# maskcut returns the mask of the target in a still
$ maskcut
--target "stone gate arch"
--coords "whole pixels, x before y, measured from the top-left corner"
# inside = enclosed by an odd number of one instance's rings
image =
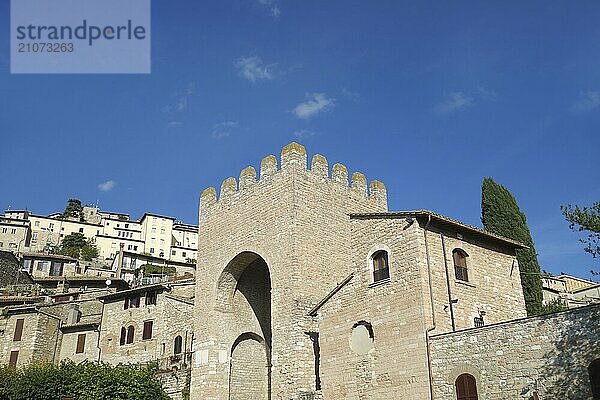
[[[229,400],[270,400],[271,384],[271,344],[272,338],[271,315],[271,278],[269,268],[265,260],[259,255],[253,252],[245,251],[235,256],[225,267],[217,281],[215,309],[221,316],[228,330],[227,335],[230,339],[229,394]]]

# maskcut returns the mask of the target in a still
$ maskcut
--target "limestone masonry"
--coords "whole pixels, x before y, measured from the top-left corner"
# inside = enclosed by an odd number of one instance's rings
[[[238,179],[228,177],[219,188],[205,188],[200,197],[196,268],[187,275],[159,283],[139,282],[132,288],[118,286],[124,277],[135,275],[139,266],[129,263],[124,251],[112,278],[104,285],[80,284],[67,278],[55,288],[60,292],[34,301],[6,299],[0,330],[0,344],[5,363],[19,366],[33,361],[94,360],[115,363],[158,361],[164,371],[163,382],[174,398],[182,398],[188,384],[191,400],[430,399],[600,399],[600,306],[592,305],[546,316],[527,318],[515,252],[524,245],[426,210],[388,212],[386,186],[340,164],[332,165],[321,154],[308,157],[304,147],[294,142],[283,148],[279,159],[272,155],[263,158],[258,173],[252,166],[242,170]]]

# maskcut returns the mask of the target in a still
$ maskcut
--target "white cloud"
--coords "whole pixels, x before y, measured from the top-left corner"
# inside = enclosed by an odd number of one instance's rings
[[[221,139],[230,136],[231,131],[239,127],[239,123],[236,121],[224,121],[214,125],[211,134],[212,138],[217,139]]]
[[[297,118],[304,119],[308,119],[314,116],[319,113],[327,111],[335,106],[335,99],[329,97],[324,93],[312,93],[306,95],[307,100],[303,102],[298,104],[293,110],[293,112]]]
[[[167,124],[167,128],[171,128],[170,129],[174,128],[178,128],[184,125],[183,124],[181,121],[171,121]]]
[[[255,82],[259,80],[269,80],[273,79],[277,64],[265,64],[261,58],[257,56],[250,56],[248,57],[243,57],[236,61],[234,65],[238,71],[239,75],[251,82]]]
[[[101,183],[98,185],[98,189],[103,192],[107,192],[110,191],[116,186],[116,182],[112,180],[108,180],[108,181]]]
[[[165,106],[160,110],[164,113],[182,112],[186,109],[188,105],[188,101],[189,97],[193,95],[195,91],[195,86],[194,82],[189,82],[183,90],[178,91],[173,102]]]
[[[281,13],[281,12],[278,6],[276,5],[271,8],[271,15],[274,19],[278,19],[280,17]]]
[[[600,91],[589,91],[581,93],[579,100],[572,107],[572,111],[576,113],[588,112],[600,106]]]
[[[447,95],[445,100],[438,104],[435,108],[435,112],[439,115],[447,115],[466,110],[468,108],[474,105],[474,99],[462,92],[452,92]]]
[[[301,139],[313,136],[317,133],[316,132],[311,130],[303,129],[301,129],[294,132],[294,136],[295,136]]]

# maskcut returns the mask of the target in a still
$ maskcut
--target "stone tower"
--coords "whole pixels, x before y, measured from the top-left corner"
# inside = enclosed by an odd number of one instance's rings
[[[214,188],[208,188],[201,193],[199,217],[199,242],[195,322],[195,357],[191,382],[191,398],[195,400],[206,399],[258,400],[263,399],[308,399],[315,390],[314,357],[311,333],[316,331],[316,322],[308,314],[309,310],[352,271],[350,248],[351,225],[349,213],[387,212],[386,186],[375,180],[368,186],[364,174],[353,173],[349,186],[347,168],[341,164],[333,165],[330,177],[327,160],[321,155],[313,156],[309,170],[305,148],[295,142],[283,147],[279,169],[277,157],[270,155],[262,160],[258,180],[253,166],[243,169],[238,180],[229,177],[222,183],[218,200]]]

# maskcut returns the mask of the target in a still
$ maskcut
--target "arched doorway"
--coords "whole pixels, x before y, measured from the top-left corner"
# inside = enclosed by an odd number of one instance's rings
[[[226,314],[230,332],[241,332],[233,342],[230,355],[229,400],[270,400],[270,390],[271,342],[272,338],[271,319],[271,282],[269,269],[265,260],[256,253],[244,252],[239,254],[230,261],[218,280],[217,302],[216,306],[218,310]]]
[[[478,397],[475,378],[471,375],[466,373],[458,376],[455,382],[455,386],[456,390],[457,400],[478,400]]]

